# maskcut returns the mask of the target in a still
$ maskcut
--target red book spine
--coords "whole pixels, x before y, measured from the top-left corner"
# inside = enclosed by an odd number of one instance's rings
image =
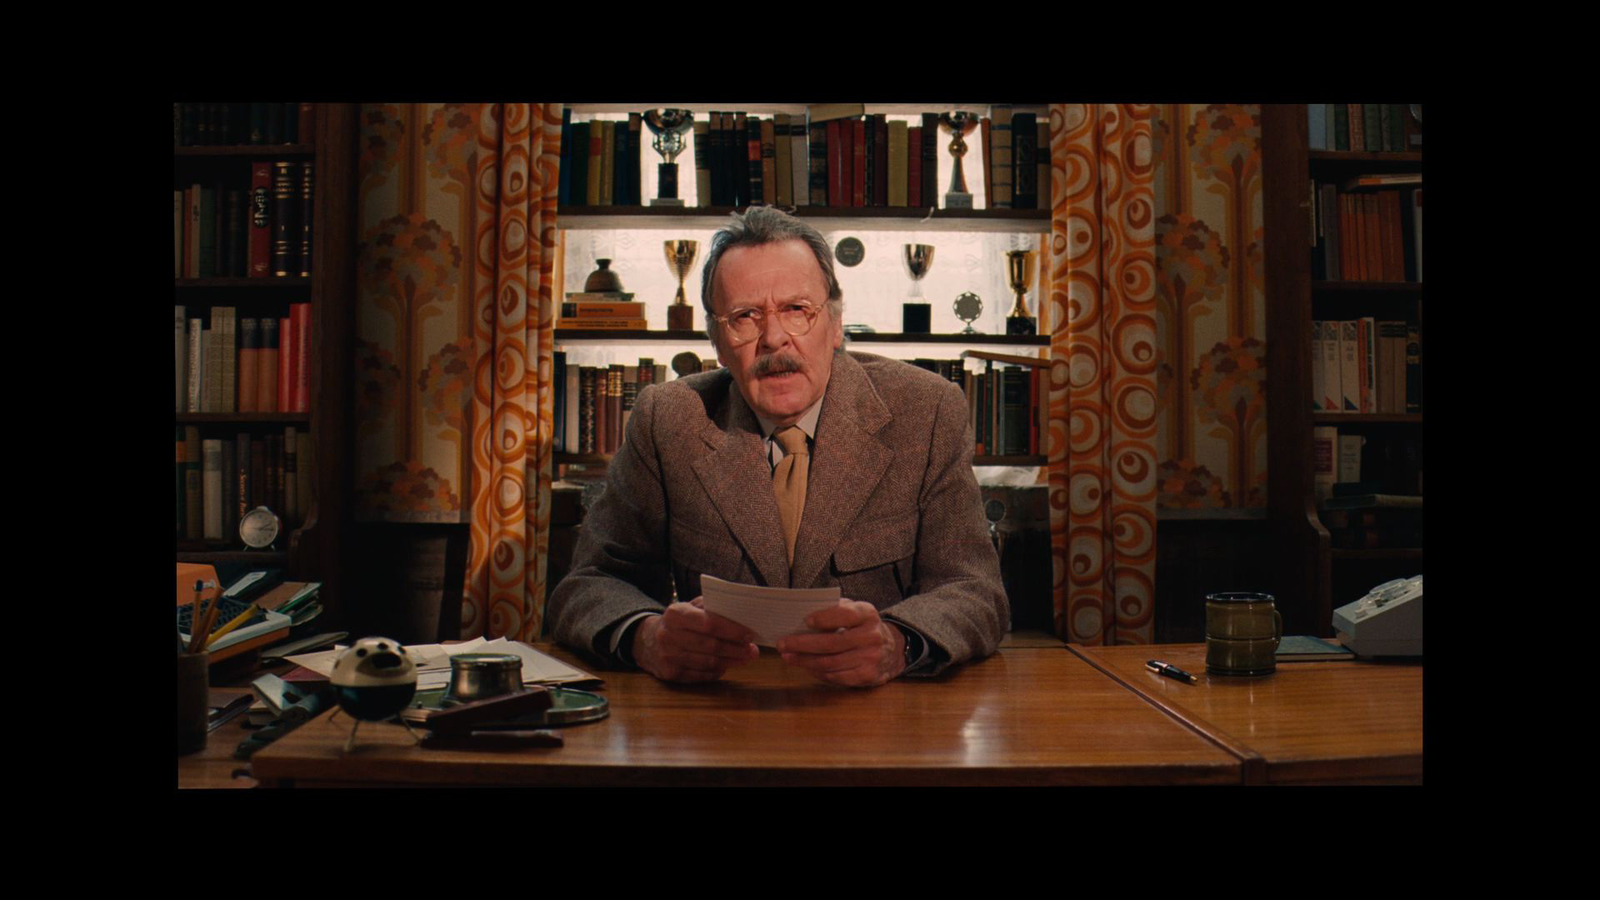
[[[846,166],[845,158],[844,131],[841,120],[831,120],[827,124],[828,174],[828,205],[832,207],[848,206],[844,191]]]
[[[908,207],[919,208],[923,205],[922,192],[922,129],[919,125],[908,127],[908,186],[907,197]]]
[[[866,187],[866,121],[862,117],[851,121],[852,139],[852,182],[851,205],[857,208],[867,206]]]
[[[266,162],[254,162],[251,167],[251,184],[249,202],[249,242],[248,277],[268,277],[271,273],[271,235],[272,179],[271,163]]]
[[[280,357],[276,390],[277,394],[277,410],[287,412],[294,411],[292,404],[292,386],[294,382],[293,372],[295,359],[294,349],[294,323],[292,317],[279,318]]]
[[[292,412],[309,412],[310,380],[309,370],[310,348],[310,321],[311,305],[307,303],[292,304],[290,309],[294,339],[294,378],[292,392]]]

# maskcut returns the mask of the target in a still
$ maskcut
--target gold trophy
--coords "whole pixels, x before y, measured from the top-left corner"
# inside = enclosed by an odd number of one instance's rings
[[[977,115],[967,112],[941,113],[940,122],[954,136],[949,150],[954,159],[949,189],[944,196],[946,209],[973,209],[973,195],[968,191],[963,170],[962,159],[968,148],[963,138],[975,129],[981,121]]]
[[[678,197],[678,165],[674,160],[687,147],[684,134],[693,130],[693,112],[683,109],[650,109],[643,114],[643,121],[653,134],[652,147],[663,156],[663,162],[658,165],[658,197],[650,201],[650,206],[684,206],[684,201]]]
[[[665,256],[669,268],[677,277],[679,284],[674,301],[668,308],[668,329],[675,331],[694,331],[694,309],[687,301],[684,282],[692,268],[697,257],[698,243],[692,240],[666,240],[664,244]]]
[[[1014,306],[1008,314],[1006,321],[1006,333],[1010,335],[1033,335],[1037,333],[1036,321],[1029,315],[1025,300],[1026,293],[1036,274],[1035,251],[1013,250],[1007,252],[1007,269],[1009,286],[1016,294]]]

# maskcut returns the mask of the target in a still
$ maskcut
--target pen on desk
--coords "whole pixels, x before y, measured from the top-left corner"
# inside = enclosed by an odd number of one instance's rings
[[[245,610],[214,633],[206,641],[207,648],[218,639],[244,623],[254,616],[259,610],[258,604],[252,602]]]
[[[1162,661],[1156,660],[1149,660],[1146,665],[1148,669],[1160,675],[1193,684],[1198,683],[1198,679],[1193,675]]]

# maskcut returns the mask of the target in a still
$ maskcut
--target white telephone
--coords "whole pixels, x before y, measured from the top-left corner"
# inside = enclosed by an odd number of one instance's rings
[[[1333,615],[1333,624],[1342,642],[1359,656],[1367,657],[1388,656],[1423,656],[1423,575],[1386,582],[1377,586],[1359,600],[1336,609]]]

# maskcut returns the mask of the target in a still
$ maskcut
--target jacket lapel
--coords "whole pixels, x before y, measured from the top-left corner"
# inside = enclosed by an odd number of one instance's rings
[[[847,353],[835,357],[817,429],[807,489],[806,504],[797,540],[793,585],[805,587],[815,582],[887,470],[894,451],[875,436],[893,418],[859,364]],[[776,535],[776,501],[769,501]],[[780,538],[778,542],[778,559],[786,557]],[[758,455],[761,441],[758,435],[756,443]]]
[[[723,423],[708,422],[700,435],[712,452],[698,458],[693,467],[707,496],[754,565],[766,585],[789,587],[789,568],[776,501],[773,492],[770,467],[765,459],[760,425],[735,385],[729,383]]]

